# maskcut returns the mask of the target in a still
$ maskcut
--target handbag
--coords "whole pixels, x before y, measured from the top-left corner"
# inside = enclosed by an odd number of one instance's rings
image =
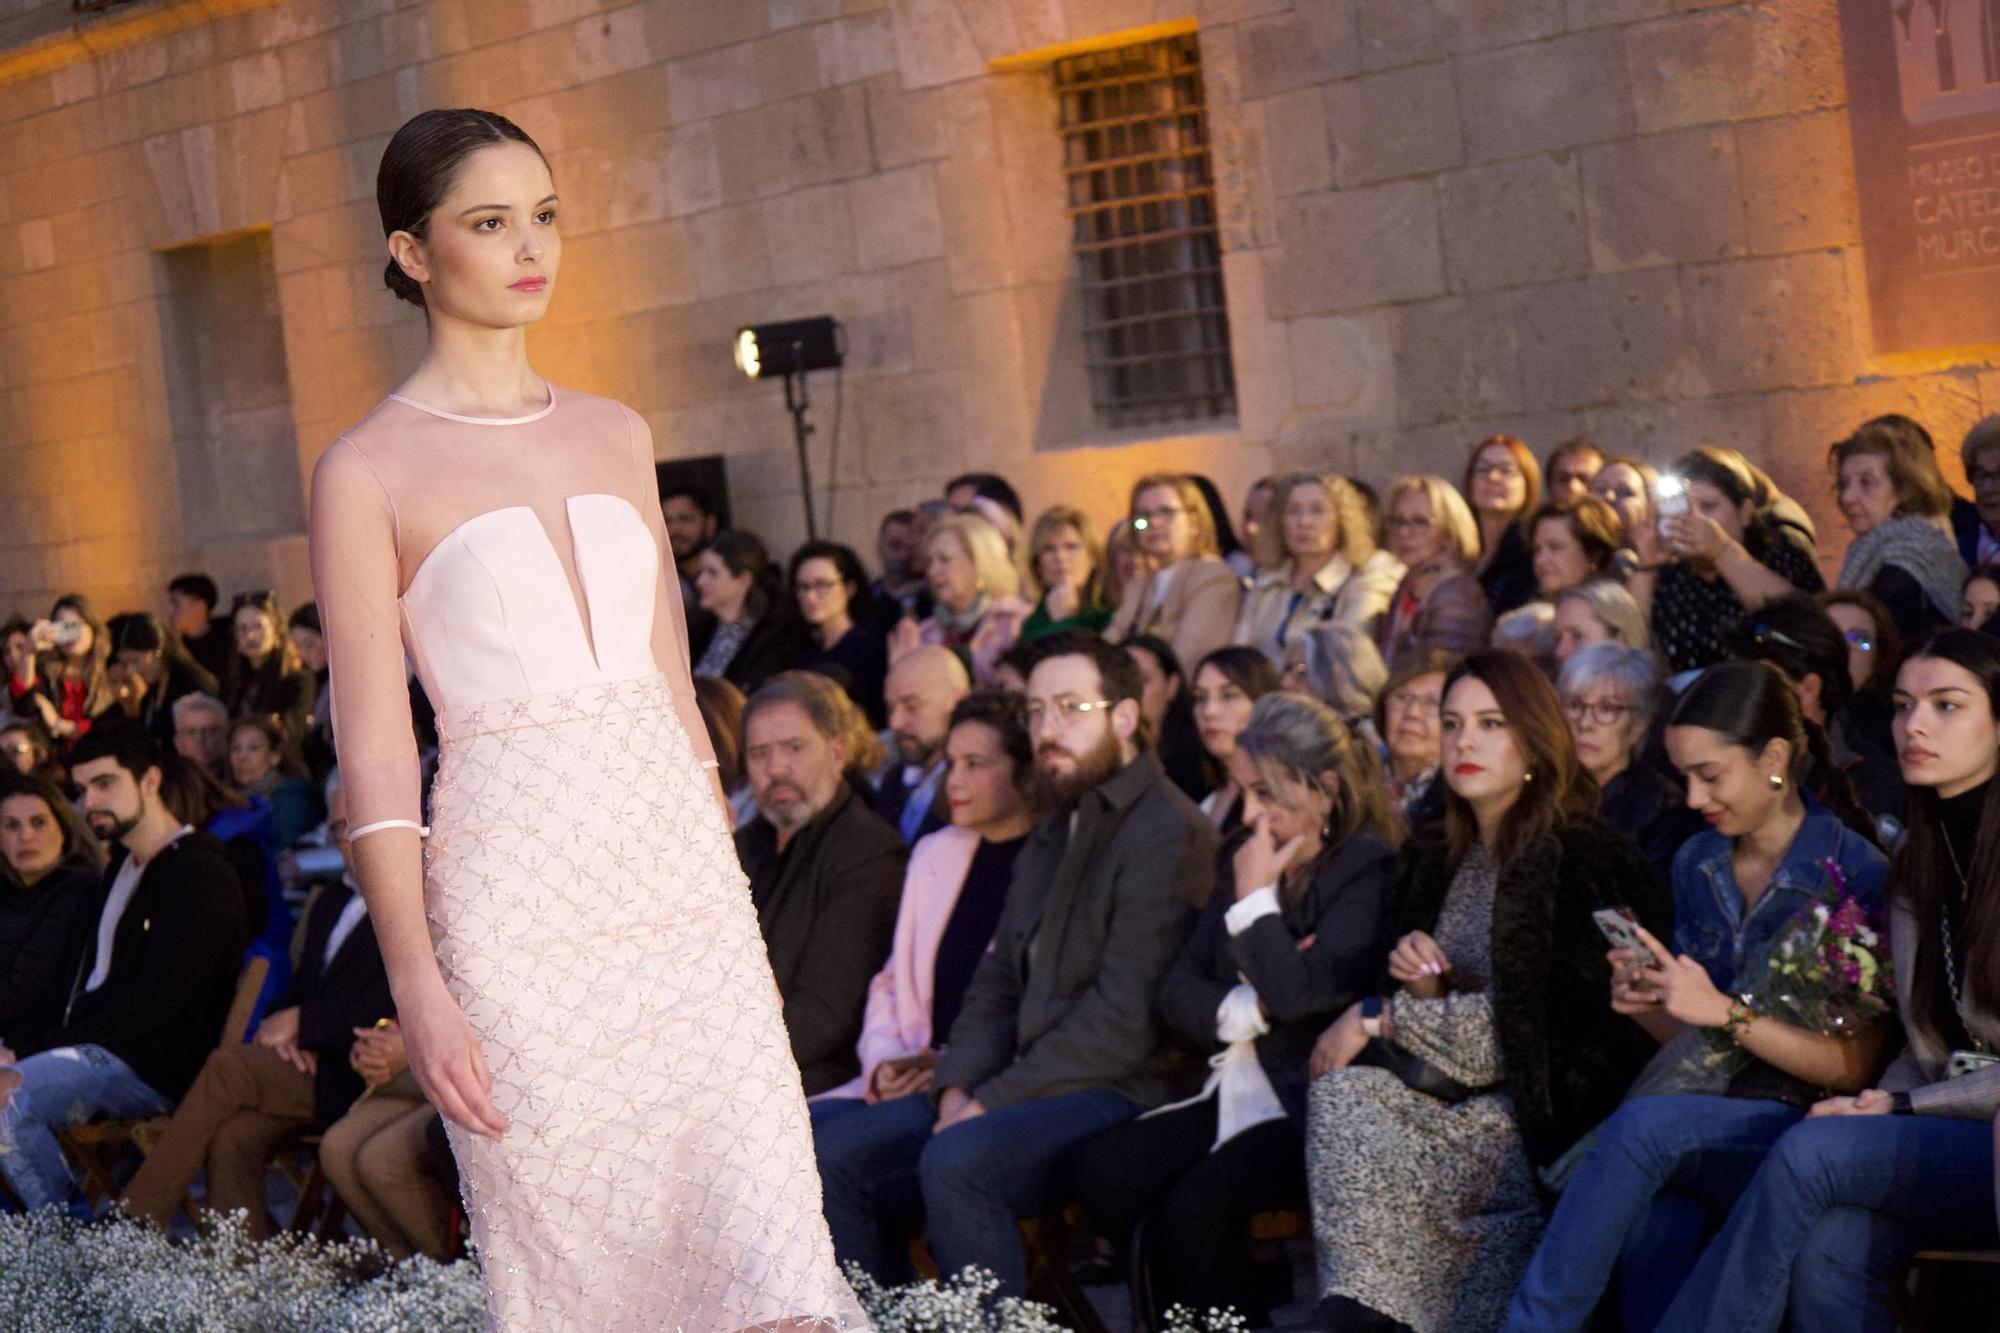
[[[1475,1090],[1454,1079],[1416,1054],[1378,1038],[1371,1038],[1352,1063],[1358,1066],[1382,1068],[1394,1073],[1411,1090],[1449,1105],[1455,1105],[1474,1095]]]

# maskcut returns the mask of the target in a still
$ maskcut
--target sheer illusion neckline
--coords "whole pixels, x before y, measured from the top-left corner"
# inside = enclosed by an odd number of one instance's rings
[[[531,423],[545,418],[556,408],[557,391],[553,381],[545,381],[549,394],[548,402],[540,408],[528,414],[509,417],[496,417],[474,416],[449,412],[423,403],[399,393],[390,393],[388,398],[433,416],[459,423],[487,426],[505,426]]]

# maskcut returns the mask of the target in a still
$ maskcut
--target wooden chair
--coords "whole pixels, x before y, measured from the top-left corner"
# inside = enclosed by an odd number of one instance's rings
[[[128,1146],[136,1149],[142,1158],[150,1153],[171,1120],[171,1114],[140,1119],[105,1119],[74,1127],[58,1134],[59,1142],[81,1173],[83,1193],[93,1204],[117,1196],[115,1170],[120,1157]],[[254,955],[246,960],[218,1042],[218,1049],[241,1043],[247,1035],[248,1025],[269,970],[269,960]],[[192,1219],[199,1215],[190,1199],[182,1204]]]

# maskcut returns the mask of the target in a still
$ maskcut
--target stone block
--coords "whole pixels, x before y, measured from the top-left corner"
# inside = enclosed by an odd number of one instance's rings
[[[894,35],[887,13],[882,12],[817,25],[810,30],[815,43],[821,80],[829,87],[894,73],[897,67],[897,55]]]
[[[1637,128],[1644,132],[1840,106],[1846,100],[1835,8],[1821,0],[1767,0],[1763,3],[1708,10],[1635,25],[1622,29]]]
[[[770,266],[762,226],[754,207],[725,207],[698,214],[687,223],[700,296],[709,298],[760,289],[770,285]]]
[[[265,52],[234,61],[227,67],[231,86],[231,106],[239,113],[277,105],[285,99],[287,91],[283,61],[276,52]]]
[[[589,82],[645,67],[653,62],[641,8],[629,7],[577,20],[566,29],[571,41],[569,61],[575,83]]]
[[[859,443],[867,480],[884,484],[916,478],[945,478],[963,469],[965,460],[962,413],[959,398],[961,371],[943,371],[858,380],[848,387],[855,428],[852,438]]]
[[[841,13],[840,0],[767,0],[768,25],[775,30],[807,24],[813,24],[838,19]]]
[[[55,262],[54,236],[50,222],[46,217],[23,223],[19,229],[20,267],[29,270],[42,270],[52,267]]]
[[[714,0],[655,0],[639,7],[643,12],[649,50],[658,58],[672,59],[692,53],[724,47],[763,35],[768,30],[767,5],[753,0],[731,0],[722,4]]]
[[[905,90],[892,72],[868,79],[866,111],[876,167],[890,169],[942,157],[944,149],[943,91],[936,89]]]
[[[1426,174],[1457,167],[1462,159],[1459,106],[1450,63],[1441,61],[1395,69],[1331,83],[1324,89],[1327,122],[1331,136],[1335,181],[1343,189],[1399,177]]]
[[[1428,181],[1378,185],[1356,190],[1301,196],[1285,201],[1280,210],[1279,286],[1270,293],[1273,316],[1334,313],[1366,306],[1440,295],[1446,290],[1444,260],[1439,238],[1436,191]]]
[[[721,118],[715,124],[723,197],[730,201],[770,196],[803,186],[859,176],[870,170],[865,90],[857,84]]]
[[[856,259],[861,269],[887,268],[944,255],[945,249],[938,197],[938,180],[934,168],[920,165],[863,178],[845,187],[854,227]]]
[[[1700,263],[1745,252],[1744,209],[1734,135],[1727,129],[1697,128],[1597,145],[1581,152],[1594,264],[1600,272],[1680,262]]]
[[[1628,400],[1701,396],[1706,390],[1698,355],[1687,334],[1677,271],[1661,268],[1546,285],[1524,294],[1520,306],[1519,344],[1524,403],[1532,409],[1570,409]]]
[[[781,287],[833,276],[851,269],[855,260],[854,237],[845,195],[841,186],[830,185],[803,189],[763,202],[758,209],[764,229],[765,247],[770,259],[772,281]]]
[[[1458,92],[1467,156],[1475,163],[1612,139],[1630,132],[1631,116],[1624,75],[1622,42],[1616,31],[1594,31],[1466,55],[1456,63]]]
[[[671,170],[672,140],[668,132],[660,131],[594,144],[552,155],[551,164],[565,201],[565,232],[581,234],[667,217],[676,211]]]
[[[722,199],[718,153],[713,122],[697,122],[667,132],[665,156],[669,215],[678,217],[712,207]]]
[[[790,28],[754,41],[752,48],[759,93],[764,103],[774,102],[811,92],[821,86],[818,49],[812,29]]]
[[[1584,207],[1574,153],[1561,152],[1451,172],[1439,178],[1438,191],[1443,220],[1445,254],[1453,291],[1475,291],[1556,280],[1588,273],[1591,262]]]
[[[1592,27],[1623,25],[1732,3],[1736,0],[1566,0],[1566,26],[1573,31]]]
[[[1858,244],[1859,228],[1852,159],[1845,115],[1837,110],[1748,122],[1734,128],[1748,245],[1752,254]]]
[[[756,106],[760,100],[753,46],[743,43],[670,61],[667,70],[670,121],[678,125]]]
[[[636,311],[680,305],[695,300],[699,294],[688,233],[688,224],[680,218],[622,228],[611,234],[614,243],[617,270],[626,287],[624,308]]]
[[[1395,400],[1400,423],[1410,425],[1446,420],[1475,420],[1523,410],[1519,344],[1519,302],[1513,294],[1500,293],[1417,303],[1400,308],[1395,333]],[[1432,464],[1452,476],[1458,469],[1458,459]]]
[[[1722,445],[1755,455],[1763,435],[1761,409],[1756,396],[1738,395],[1729,397],[1686,400],[1634,400],[1585,409],[1578,413],[1577,433],[1598,443],[1611,455],[1635,457],[1664,469],[1692,448],[1702,445]]]
[[[1302,88],[1309,88],[1358,72],[1360,65],[1359,18],[1357,0],[1319,0],[1286,13],[1246,22],[1238,31],[1243,97],[1257,98]]]
[[[985,72],[985,62],[955,0],[890,0],[890,15],[900,70],[905,87],[921,88],[977,77]]]
[[[470,45],[477,47],[519,38],[533,28],[527,0],[477,0],[464,8]]]
[[[1853,327],[1845,315],[1850,297],[1843,261],[1838,254],[1815,252],[1799,255],[1735,260],[1683,270],[1683,296],[1691,340],[1701,356],[1706,378],[1714,393],[1747,392],[1822,385],[1850,380],[1863,369]]]
[[[1262,99],[1243,108],[1247,114],[1261,113],[1266,164],[1274,198],[1327,189],[1333,185],[1333,154],[1328,131],[1326,104],[1321,88],[1313,87]]]
[[[1236,415],[1245,440],[1268,441],[1276,436],[1283,420],[1296,401],[1289,354],[1288,333],[1289,321],[1272,318],[1261,258],[1254,253],[1241,251],[1223,256],[1223,273],[1229,320],[1230,350],[1235,379]]]
[[[1291,381],[1297,411],[1321,421],[1392,424],[1396,419],[1396,327],[1400,315],[1392,309],[1354,315],[1295,319],[1286,322]]]
[[[1382,69],[1437,59],[1445,55],[1496,48],[1553,36],[1564,28],[1563,0],[1360,0],[1361,61],[1365,69]]]

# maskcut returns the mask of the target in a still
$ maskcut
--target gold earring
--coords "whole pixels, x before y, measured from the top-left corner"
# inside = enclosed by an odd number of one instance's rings
[[[1785,779],[1780,773],[1771,773],[1768,779],[1771,789],[1775,791],[1779,791],[1783,789],[1785,785]]]
[[[1532,782],[1534,777],[1533,770],[1524,770],[1523,779],[1524,783]]]

